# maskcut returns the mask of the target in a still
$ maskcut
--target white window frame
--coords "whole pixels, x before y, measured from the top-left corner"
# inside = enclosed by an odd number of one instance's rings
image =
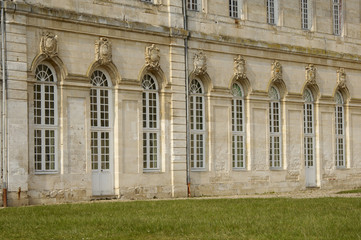
[[[244,92],[242,86],[238,83],[233,83],[232,88],[232,93],[233,97],[232,102],[232,168],[235,170],[246,169],[246,136],[245,115]]]
[[[278,0],[267,0],[267,23],[273,25],[278,25]]]
[[[333,31],[334,35],[338,35],[338,36],[342,34],[343,24],[343,15],[342,0],[332,0],[332,5],[333,27]]]
[[[314,99],[312,93],[309,89],[305,89],[303,96],[304,102],[304,135],[304,156],[305,166],[311,167],[314,166],[315,152],[315,141],[314,120]]]
[[[312,0],[301,0],[301,25],[302,29],[306,30],[310,30],[312,27]]]
[[[270,129],[269,134],[270,132],[269,145],[269,161],[271,169],[282,169],[282,123],[281,112],[280,95],[278,89],[273,86],[270,88],[269,95],[270,99],[269,106],[269,125]]]
[[[112,170],[113,154],[113,123],[112,119],[113,113],[113,109],[112,84],[111,79],[107,72],[101,69],[96,69],[91,76],[90,82],[92,86],[90,90],[90,117],[91,123],[90,127],[91,131],[91,168],[93,171],[106,170]],[[105,77],[105,81],[107,86],[101,86],[99,81],[98,83],[93,81],[93,75],[97,72],[101,77]],[[107,98],[108,100],[107,104],[101,104],[100,97],[102,97],[101,92],[107,92]],[[106,113],[108,114],[108,117],[103,118],[100,109],[102,109],[100,105],[107,106],[108,110]],[[95,97],[95,104],[92,104],[92,93],[94,90],[96,94]],[[96,107],[96,111],[92,111],[92,105]],[[92,112],[96,112],[96,117],[92,117]],[[102,135],[108,135],[108,139],[106,138],[102,138]],[[97,137],[93,139],[93,135],[97,135]],[[97,141],[97,144],[93,144],[93,141]],[[102,125],[102,121],[104,121],[105,125]],[[104,157],[107,160],[103,161]],[[93,160],[97,158],[97,161]]]
[[[33,139],[34,143],[34,170],[36,174],[40,174],[57,173],[58,171],[58,111],[57,80],[56,71],[49,63],[43,62],[37,66],[36,71],[36,82],[33,87],[33,96],[34,118],[33,117],[34,125]],[[54,113],[51,117],[54,119],[53,123],[46,123],[46,103],[50,103],[53,102],[53,109]],[[45,78],[44,72],[42,71],[43,74],[37,74],[40,67],[44,70],[44,67],[50,71],[54,81],[49,82],[45,80],[50,76]],[[48,87],[53,87],[53,91],[52,93],[54,98],[53,101],[45,102],[45,95],[50,92],[47,92],[44,90]],[[46,145],[46,132],[50,132],[51,130],[54,134],[53,138],[54,140],[53,144],[49,145]],[[54,161],[54,166],[47,169],[46,166],[49,161],[46,160],[46,158],[50,158],[50,155],[53,155]],[[34,96],[37,94],[36,88],[40,86],[40,98],[38,101],[40,104],[40,108],[36,107],[36,102],[38,98]],[[46,151],[47,147],[52,147],[54,152],[49,154]],[[37,166],[37,156],[40,156],[40,170]],[[39,116],[36,111],[40,109],[40,123],[35,119]],[[40,131],[40,136],[36,133]],[[40,140],[40,144],[37,144],[38,140]],[[36,151],[40,149],[40,153]],[[49,107],[48,110],[52,110]]]
[[[193,11],[201,11],[201,1],[203,0],[187,0],[187,9]]]
[[[200,170],[205,170],[205,152],[206,133],[205,126],[205,108],[204,91],[204,87],[201,81],[197,79],[193,79],[190,83],[189,90],[189,99],[190,123],[190,133],[191,137],[190,142],[190,152],[191,170],[195,171]],[[197,121],[197,116],[198,118],[199,121]],[[199,107],[201,105],[197,110],[197,106]]]
[[[240,19],[242,15],[242,0],[229,0],[229,16],[232,18]]]
[[[346,140],[345,133],[345,119],[344,106],[344,102],[342,94],[338,91],[336,92],[335,103],[336,101],[335,110],[335,160],[335,164],[337,168],[345,168],[346,166],[346,162],[345,141]]]
[[[159,171],[161,166],[160,165],[161,161],[160,160],[160,123],[159,116],[160,118],[159,109],[159,92],[158,84],[156,78],[152,75],[148,73],[143,76],[142,80],[143,94],[142,98],[143,104],[142,118],[143,132],[143,171],[146,172],[155,171]],[[155,109],[155,121],[150,121],[150,103],[151,101],[150,96],[155,96]],[[154,146],[154,141],[152,145],[151,136],[155,136],[155,138],[152,138],[156,141],[155,152],[152,150],[152,146]],[[155,161],[151,161],[151,158],[155,158],[157,159]],[[154,89],[149,89],[149,87],[154,87]],[[152,81],[153,85],[149,85]],[[154,127],[153,125],[157,125]]]

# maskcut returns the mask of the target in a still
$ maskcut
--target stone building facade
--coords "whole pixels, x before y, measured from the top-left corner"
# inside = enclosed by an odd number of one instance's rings
[[[10,0],[2,2],[2,83],[1,154],[1,187],[9,205],[37,204],[87,200],[97,196],[129,199],[198,196],[237,195],[251,193],[294,191],[310,187],[327,188],[353,188],[361,185],[361,92],[361,4],[359,0],[229,0],[62,0]]]

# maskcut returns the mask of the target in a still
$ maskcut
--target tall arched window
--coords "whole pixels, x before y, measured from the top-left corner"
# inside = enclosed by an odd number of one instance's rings
[[[191,136],[190,143],[190,152],[191,168],[195,170],[205,168],[205,127],[204,104],[204,95],[203,97],[204,92],[202,84],[199,80],[193,79],[190,83],[189,89],[190,95],[189,107],[190,109],[190,132]]]
[[[278,90],[274,87],[272,86],[269,92],[270,101],[269,105],[270,137],[269,155],[270,167],[273,168],[280,168],[282,167],[281,150],[282,143],[281,130],[281,125],[280,102],[280,98]]]
[[[315,136],[314,129],[314,102],[312,94],[310,90],[309,89],[305,89],[303,96],[304,102],[304,152],[305,166],[308,167],[313,167],[314,165],[314,140]]]
[[[235,169],[240,169],[245,168],[245,135],[244,112],[244,96],[242,88],[237,82],[232,85],[232,93],[233,97],[232,102],[232,167]]]
[[[336,162],[336,167],[346,167],[345,154],[345,139],[344,118],[344,101],[342,95],[339,91],[338,92],[337,90],[335,99],[336,103],[335,110],[335,126],[336,146],[336,152],[335,156]]]
[[[35,172],[53,172],[57,170],[57,130],[58,126],[57,119],[57,93],[56,76],[55,72],[51,66],[46,64],[40,64],[36,69],[35,75],[36,77],[36,82],[34,86],[34,154]]]
[[[157,83],[154,78],[150,74],[145,74],[142,81],[143,93],[143,170],[155,170],[159,169],[159,147],[160,149],[159,140],[159,111],[158,88]]]
[[[90,91],[90,103],[91,125],[91,158],[92,168],[93,172],[100,171],[109,170],[111,166],[111,136],[110,111],[111,93],[110,86],[111,88],[111,83],[106,74],[99,70],[95,70],[91,76],[91,80],[92,87]]]

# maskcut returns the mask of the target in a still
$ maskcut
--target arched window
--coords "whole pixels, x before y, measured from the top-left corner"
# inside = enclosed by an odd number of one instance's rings
[[[35,172],[53,172],[57,170],[57,117],[57,87],[56,83],[57,81],[55,72],[51,66],[46,64],[40,64],[36,69],[35,73],[36,81],[34,85],[34,126],[35,124],[34,133],[34,154]]]
[[[158,88],[157,83],[151,75],[145,74],[142,81],[143,93],[143,170],[159,170],[159,150],[160,146],[159,141],[159,111]]]
[[[335,156],[336,162],[336,167],[346,167],[345,154],[345,139],[344,118],[344,101],[342,95],[339,91],[338,92],[337,90],[335,99],[336,103],[335,110],[335,126],[336,146],[336,152]]]
[[[282,164],[281,153],[282,140],[281,133],[281,125],[280,102],[280,98],[278,90],[274,87],[272,86],[269,92],[270,101],[269,105],[270,137],[269,155],[270,167],[273,168],[280,168],[282,167],[281,162]]]
[[[308,167],[313,167],[314,165],[314,140],[315,136],[314,129],[314,102],[312,94],[310,90],[309,89],[305,89],[303,96],[304,102],[304,152],[305,166]]]
[[[242,88],[237,82],[232,85],[232,93],[233,97],[232,102],[232,167],[235,169],[240,169],[245,168],[245,135],[244,112],[244,96]]]
[[[111,134],[110,113],[111,89],[110,91],[111,83],[106,74],[100,70],[96,70],[92,73],[90,81],[92,85],[90,92],[91,137],[91,158],[92,168],[93,172],[108,170],[110,169],[111,153]]]
[[[195,170],[205,168],[205,132],[204,99],[204,95],[203,97],[204,92],[202,84],[199,80],[193,79],[190,83],[189,89],[190,95],[189,107],[190,109],[190,132],[191,136],[190,143],[190,152],[191,168]]]

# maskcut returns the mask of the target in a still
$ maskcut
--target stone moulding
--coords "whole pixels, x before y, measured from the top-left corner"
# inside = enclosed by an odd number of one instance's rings
[[[112,47],[111,43],[108,38],[102,37],[100,39],[96,41],[95,46],[95,59],[100,65],[104,65],[111,62],[112,60]]]
[[[146,47],[145,53],[145,57],[146,67],[150,70],[159,70],[160,64],[160,49],[155,46],[155,44],[151,44],[153,45]]]
[[[54,34],[49,32],[45,32],[47,33],[43,33],[41,38],[40,45],[40,53],[46,55],[46,57],[50,58],[54,57],[58,55],[58,46],[57,35]]]
[[[246,73],[246,68],[245,64],[246,62],[244,58],[240,55],[237,56],[239,57],[234,58],[234,76],[236,80],[242,80],[247,78]]]
[[[197,76],[200,76],[206,74],[207,68],[207,60],[206,56],[202,50],[199,51],[199,52],[195,54],[193,59],[194,67],[193,73]]]
[[[344,68],[339,68],[337,71],[337,86],[342,89],[346,88],[346,74]]]
[[[311,85],[315,85],[317,84],[316,81],[316,69],[313,64],[308,64],[310,65],[306,66],[305,71],[306,69],[306,83]]]
[[[275,60],[274,60],[271,67],[271,82],[274,83],[282,82],[283,80],[282,70],[282,66],[279,61]]]

